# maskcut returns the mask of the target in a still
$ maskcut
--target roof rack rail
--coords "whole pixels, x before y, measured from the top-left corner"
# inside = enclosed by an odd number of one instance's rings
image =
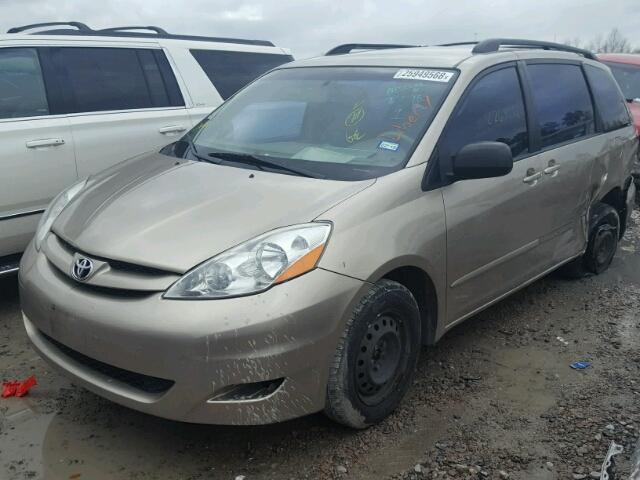
[[[355,43],[350,44],[343,44],[335,47],[328,51],[325,56],[348,54],[354,50],[380,50],[384,49],[405,48],[417,47],[417,45],[399,44],[375,44]]]
[[[68,28],[60,28],[31,32],[28,34],[93,36],[126,37],[183,40],[239,44],[271,47],[275,46],[272,42],[264,40],[259,40],[185,35],[171,34],[159,27],[153,26],[133,26],[115,27],[95,30],[83,23],[72,21],[70,22],[56,22],[40,23],[10,28],[6,33],[19,33],[38,28],[45,27],[55,27],[60,26]]]
[[[475,45],[479,42],[475,41],[467,41],[463,42],[459,42],[440,44],[434,46],[443,46],[445,47],[458,46]]]
[[[59,26],[68,26],[75,27],[79,31],[94,31],[84,23],[73,21],[68,22],[49,22],[32,24],[23,26],[10,28],[6,33],[18,33],[29,30],[42,27]]]
[[[152,31],[158,34],[163,35],[169,35],[167,31],[159,27],[155,26],[124,26],[122,27],[114,27],[97,30],[95,31],[106,33],[125,32],[135,30],[143,30]]]
[[[593,60],[597,59],[591,51],[570,46],[551,42],[530,40],[518,39],[493,38],[477,42],[471,52],[475,54],[491,53],[499,51],[500,47],[504,46],[513,47],[521,47],[538,48],[546,50],[553,50],[569,52],[578,54]]]

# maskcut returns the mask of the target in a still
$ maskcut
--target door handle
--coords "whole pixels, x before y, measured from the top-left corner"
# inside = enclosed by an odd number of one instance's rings
[[[548,162],[548,167],[543,170],[544,174],[549,175],[555,175],[558,170],[560,170],[560,165],[556,163],[556,161],[552,159]]]
[[[532,168],[531,168],[527,170],[526,175],[528,175],[524,177],[523,182],[529,184],[535,184],[542,176],[542,172],[537,172]]]
[[[159,128],[159,133],[164,134],[178,133],[186,131],[186,127],[179,125],[170,125],[172,126],[167,126]]]
[[[25,144],[27,148],[38,148],[54,146],[60,146],[65,144],[64,139],[58,138],[50,138],[48,139],[40,139],[28,141]]]

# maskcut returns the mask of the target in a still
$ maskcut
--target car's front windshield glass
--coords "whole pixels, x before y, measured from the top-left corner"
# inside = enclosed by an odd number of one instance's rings
[[[624,95],[627,100],[635,100],[640,101],[640,66],[617,63],[609,62],[604,62],[609,66]]]
[[[231,165],[293,174],[300,173],[312,177],[343,180],[357,180],[378,177],[403,168],[418,142],[433,119],[456,76],[454,70],[363,67],[310,67],[282,69],[269,73],[240,92],[217,110],[187,136],[193,145],[183,153],[188,157],[195,150],[197,157]]]

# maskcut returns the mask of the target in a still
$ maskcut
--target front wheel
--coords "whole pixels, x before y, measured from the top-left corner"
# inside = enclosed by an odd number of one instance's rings
[[[565,265],[562,269],[562,273],[571,278],[580,278],[590,274],[599,274],[608,269],[613,260],[617,249],[620,232],[620,219],[617,210],[608,204],[598,203],[592,209],[590,215],[590,222],[588,243],[585,253],[580,257]]]
[[[336,349],[327,387],[327,396],[325,412],[332,419],[353,428],[365,428],[380,421],[393,412],[402,399],[410,385],[419,355],[421,334],[420,315],[417,303],[410,291],[400,284],[389,280],[382,280],[375,284],[355,308]]]

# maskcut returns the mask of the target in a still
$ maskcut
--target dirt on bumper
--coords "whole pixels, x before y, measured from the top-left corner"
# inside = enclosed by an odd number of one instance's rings
[[[232,424],[260,424],[276,422],[318,411],[324,407],[326,381],[330,362],[347,313],[366,286],[364,282],[319,269],[258,295],[214,301],[165,300],[157,293],[131,298],[80,287],[50,264],[44,256],[30,249],[23,260],[20,278],[20,290],[26,330],[33,345],[43,358],[89,390],[128,407],[166,418],[197,423]],[[144,391],[68,353],[65,348],[119,370],[147,377],[167,380],[174,383],[165,391]],[[214,397],[229,386],[279,379],[278,388],[264,397],[248,400],[216,401]]]

